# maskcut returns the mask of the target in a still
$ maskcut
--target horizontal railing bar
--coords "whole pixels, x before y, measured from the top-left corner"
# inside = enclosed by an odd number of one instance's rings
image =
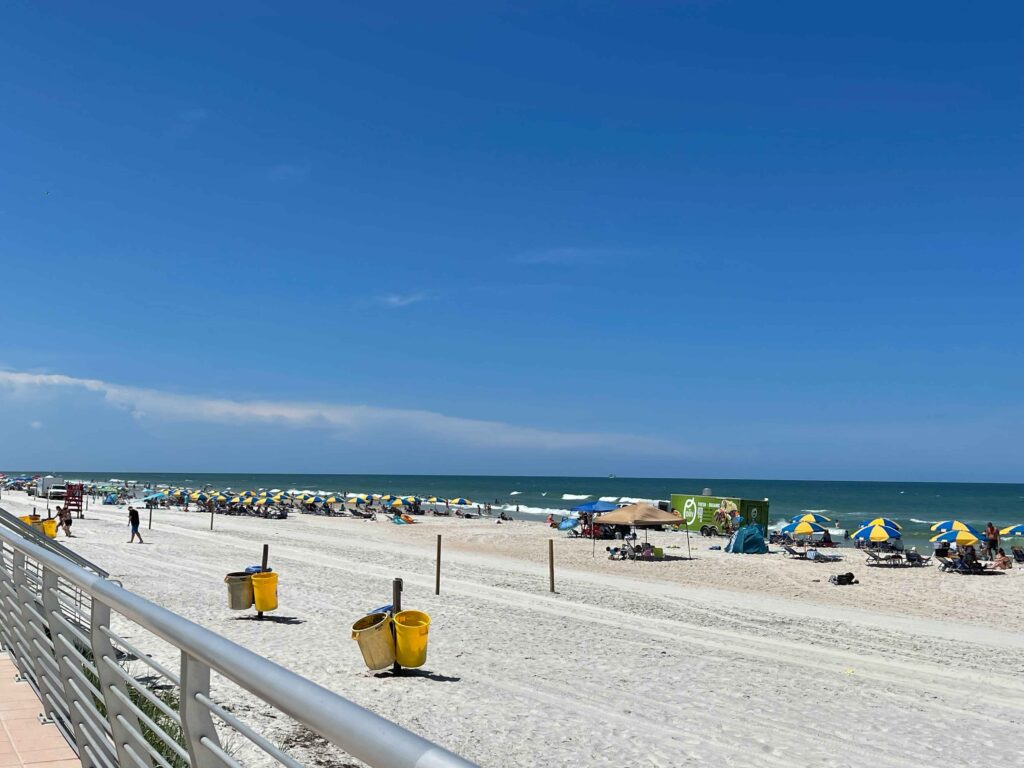
[[[233,715],[225,710],[203,694],[196,694],[194,698],[205,706],[218,717],[265,751],[281,763],[291,768],[305,768],[302,764],[292,758],[271,742]]]
[[[12,535],[0,527],[0,539],[5,539],[26,557],[49,569],[125,618],[172,645],[182,653],[203,664],[340,747],[355,758],[378,768],[413,768],[470,767],[472,763],[377,715],[309,680],[207,629],[75,565],[63,557],[28,539],[12,539]]]
[[[103,698],[98,687],[98,683],[94,683],[86,676],[81,667],[83,667],[99,680],[99,674],[94,664],[77,648],[73,644],[65,643],[61,654],[64,659],[69,662],[70,671],[83,682],[87,684],[95,697]],[[68,657],[69,652],[74,659]],[[71,662],[73,661],[77,662],[77,664]]]
[[[200,744],[230,768],[244,768],[218,745],[205,736],[200,738]]]
[[[56,619],[60,626],[61,632],[72,635],[74,639],[79,641],[84,648],[90,646],[90,640],[82,630],[74,624],[68,620],[66,616],[60,613],[52,614],[52,618]]]
[[[180,714],[172,709],[157,697],[148,689],[129,674],[117,663],[107,657],[103,657],[103,662],[113,671],[117,674],[128,684],[141,695],[161,710],[167,716],[174,720],[176,725],[181,726]]]
[[[73,678],[67,678],[66,682],[73,688],[80,701],[84,701],[90,704],[89,720],[94,720],[105,735],[112,739],[112,734],[109,723],[96,707],[95,702],[102,699],[101,695],[83,675],[78,670],[72,670]],[[79,683],[84,683],[86,689],[84,692]]]
[[[81,717],[82,728],[92,732],[84,735],[89,739],[88,743],[106,757],[115,760],[114,764],[116,765],[116,759],[113,754],[113,743],[107,731],[97,731],[96,724],[99,720],[93,719],[100,714],[91,706],[92,713],[88,712],[80,701],[75,701],[74,705]]]
[[[138,768],[152,768],[152,764],[143,760],[136,752],[134,748],[129,744],[125,744],[124,747],[125,751]]]
[[[176,686],[180,687],[180,680],[177,674],[168,669],[150,656],[137,648],[129,642],[114,632],[107,625],[101,625],[100,630],[112,640],[134,655],[136,659],[146,664],[158,672],[170,681]]]
[[[164,768],[172,768],[169,762],[154,749],[145,739],[129,722],[124,716],[120,714],[116,716],[118,720],[125,728],[130,736],[156,761]]]
[[[189,757],[187,751],[175,741],[158,725],[136,705],[131,701],[130,697],[112,685],[108,690],[115,696],[138,717],[144,722],[147,727],[171,749],[179,754],[184,760],[188,761]]]

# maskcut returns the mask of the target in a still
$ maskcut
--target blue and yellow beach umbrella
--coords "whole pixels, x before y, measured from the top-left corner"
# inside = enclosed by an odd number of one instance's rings
[[[813,522],[793,522],[781,528],[780,531],[787,534],[800,536],[824,533],[826,529],[822,526]]]
[[[832,523],[831,519],[823,515],[816,513],[806,513],[808,514],[797,515],[791,518],[791,523],[806,522],[819,524]]]
[[[860,523],[861,528],[869,526],[882,526],[895,529],[898,531],[902,531],[902,526],[889,518],[880,517]]]
[[[897,539],[901,537],[901,533],[898,529],[888,526],[872,524],[861,528],[852,535],[855,540],[865,540],[875,542],[887,541],[890,539]]]
[[[969,532],[975,536],[980,538],[980,533],[971,526],[959,520],[947,520],[935,524],[931,526],[931,530],[942,533],[950,531],[965,531]]]
[[[439,502],[443,502],[444,500],[440,498],[435,496],[432,496],[427,499],[427,503],[435,504]]]
[[[1012,537],[1024,537],[1024,524],[1019,524],[1007,527],[1000,530],[1000,535]]]
[[[448,499],[448,503],[454,505],[472,505],[473,502],[463,497],[458,497],[456,498]]]
[[[933,542],[945,542],[954,543],[967,546],[973,545],[978,542],[979,537],[967,530],[958,530],[951,530],[940,533],[930,539]]]
[[[398,498],[394,498],[390,503],[391,508],[397,508],[405,506],[406,502],[402,499]]]
[[[419,497],[413,496],[404,496],[400,499],[408,504],[413,504],[420,501]]]

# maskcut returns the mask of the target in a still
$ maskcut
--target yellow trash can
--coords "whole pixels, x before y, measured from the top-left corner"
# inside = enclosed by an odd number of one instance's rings
[[[20,520],[27,525],[31,525],[34,521],[38,521],[40,519],[39,516],[28,515],[26,516],[20,516],[19,519]]]
[[[414,668],[422,666],[426,662],[430,618],[428,614],[418,611],[406,610],[398,613],[394,617],[396,652],[396,661],[401,667]]]
[[[356,640],[363,657],[365,663],[370,670],[385,669],[395,662],[395,647],[388,613],[374,613],[363,617],[352,625],[352,639]]]
[[[230,610],[246,610],[254,605],[254,595],[251,574],[244,572],[234,572],[226,575],[224,579],[228,590],[228,602]]]
[[[276,610],[278,606],[277,592],[278,574],[274,572],[252,573],[251,578],[256,611],[264,612]]]
[[[58,520],[54,518],[42,521],[42,528],[45,535],[50,538],[57,538],[58,524]]]

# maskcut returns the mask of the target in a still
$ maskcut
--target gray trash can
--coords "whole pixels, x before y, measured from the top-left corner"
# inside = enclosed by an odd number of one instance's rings
[[[246,610],[254,605],[254,597],[251,574],[244,572],[234,572],[226,575],[224,580],[227,585],[229,608],[233,610]]]

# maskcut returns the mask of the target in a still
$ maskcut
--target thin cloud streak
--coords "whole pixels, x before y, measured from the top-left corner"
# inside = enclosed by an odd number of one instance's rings
[[[361,405],[260,400],[246,401],[178,394],[59,374],[43,374],[0,370],[0,393],[4,389],[14,395],[24,396],[40,390],[60,391],[79,390],[99,395],[110,405],[127,411],[140,420],[146,419],[231,425],[263,424],[323,430],[347,438],[390,432],[416,435],[445,442],[455,442],[483,447],[555,451],[566,450],[613,450],[617,453],[639,453],[649,455],[680,455],[680,446],[644,436],[560,431],[448,415],[432,411]]]
[[[380,297],[379,301],[386,306],[397,308],[408,306],[426,300],[427,296],[422,293],[417,293],[413,294],[390,294]]]

